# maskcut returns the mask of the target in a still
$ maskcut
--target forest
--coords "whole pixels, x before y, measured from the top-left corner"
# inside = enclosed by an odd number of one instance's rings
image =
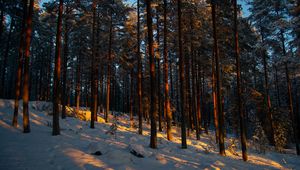
[[[199,169],[296,169],[300,167],[300,61],[300,0],[98,0],[0,0],[0,151],[0,169],[41,169],[45,161],[51,164],[47,169]],[[42,155],[45,160],[37,164],[38,155]],[[66,158],[73,160],[73,164],[64,163]],[[46,146],[51,154],[43,153]],[[13,164],[12,160],[18,160],[19,164]],[[34,157],[29,154],[33,147]],[[122,162],[113,162],[115,158]]]

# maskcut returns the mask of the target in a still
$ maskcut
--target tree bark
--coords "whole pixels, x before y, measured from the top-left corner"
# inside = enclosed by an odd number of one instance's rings
[[[182,30],[181,21],[182,13],[181,8],[182,4],[181,0],[177,0],[178,10],[178,32],[179,50],[179,66],[180,84],[181,102],[181,135],[182,149],[186,149],[187,148],[186,137],[186,126],[185,121],[186,117],[185,113],[186,109],[185,105],[186,99],[185,83],[184,66],[185,63],[183,53]]]
[[[32,29],[32,20],[33,14],[34,0],[30,0],[29,11],[26,22],[27,27],[26,28],[25,45],[24,43],[25,48],[25,52],[24,59],[25,59],[24,64],[24,73],[23,78],[24,76],[23,83],[23,126],[23,132],[25,133],[29,133],[30,131],[29,111],[28,105],[29,101],[29,62],[30,48]]]
[[[130,127],[133,128],[133,123],[134,125],[133,118],[133,99],[134,97],[133,86],[134,88],[133,83],[133,78],[134,72],[132,68],[130,75],[130,101],[129,99],[130,105]]]
[[[297,155],[300,155],[300,148],[298,138],[297,136],[299,128],[298,130],[295,123],[296,116],[294,115],[293,104],[293,100],[292,91],[291,82],[289,76],[289,74],[288,65],[286,61],[285,63],[286,76],[288,91],[288,99],[289,109],[290,117],[292,124],[294,138],[296,145],[296,151]]]
[[[97,115],[97,92],[98,94],[97,87],[97,77],[98,77],[96,60],[96,44],[95,40],[96,30],[96,8],[97,4],[96,0],[93,0],[92,8],[93,14],[92,33],[92,47],[91,72],[91,104],[90,108],[91,112],[91,117],[90,128],[95,128],[94,125],[95,119]]]
[[[23,12],[22,29],[20,35],[20,42],[18,52],[18,64],[16,77],[15,86],[15,96],[14,109],[14,113],[12,125],[15,127],[17,127],[18,121],[18,115],[19,101],[21,88],[21,84],[23,64],[23,52],[25,35],[26,23],[27,14],[28,6],[28,2],[27,0],[23,0]]]
[[[218,42],[217,32],[216,19],[216,6],[215,2],[213,3],[212,4],[212,11],[213,29],[214,47],[215,62],[216,72],[216,95],[217,103],[216,101],[217,107],[218,118],[219,126],[219,130],[218,128],[219,134],[219,151],[220,155],[224,156],[227,154],[225,154],[224,127],[224,114],[222,111],[222,96],[221,92],[220,73],[220,66],[219,59]]]
[[[150,103],[150,112],[151,126],[150,145],[151,148],[157,148],[157,125],[156,121],[157,117],[157,99],[156,84],[155,67],[154,56],[153,37],[153,33],[152,22],[153,24],[152,17],[152,9],[151,4],[152,0],[146,0],[147,21],[148,33],[148,44],[149,50],[148,48],[149,55],[150,75],[150,84],[151,88],[150,92],[151,96]]]
[[[56,42],[55,61],[54,81],[53,96],[53,126],[52,135],[55,136],[60,134],[59,119],[59,104],[60,98],[59,100],[60,95],[60,91],[61,67],[61,40],[62,26],[62,22],[63,4],[63,0],[60,0],[59,3],[59,10],[57,22],[57,27]]]
[[[138,132],[141,136],[143,134],[142,123],[142,89],[142,64],[140,50],[140,0],[137,0],[137,20],[138,18],[137,25],[137,48],[138,66],[138,83],[137,87],[138,95],[138,110],[139,128]]]
[[[237,96],[238,110],[240,118],[240,126],[241,140],[243,160],[246,161],[248,160],[247,151],[246,135],[245,118],[244,113],[242,107],[242,97],[241,78],[240,57],[239,44],[238,26],[237,1],[238,0],[235,0],[233,1],[234,5],[234,29],[235,47],[234,45],[235,51],[236,63],[237,81]]]
[[[274,132],[273,117],[271,109],[271,101],[269,93],[268,73],[267,66],[267,50],[265,49],[263,49],[262,53],[263,61],[264,75],[265,83],[264,81],[265,90],[264,99],[267,106],[267,119],[270,127],[268,127],[267,133],[269,133],[268,137],[269,137],[270,144],[273,145],[275,144],[274,137]],[[262,43],[264,43],[264,37],[263,33],[261,33],[262,37]]]
[[[157,95],[158,101],[157,105],[158,109],[159,127],[159,131],[162,132],[162,116],[161,103],[160,82],[160,47],[160,37],[159,16],[158,11],[156,14],[157,19],[156,17],[157,33],[156,37],[157,45],[156,54],[157,54],[155,58],[156,58],[157,66]]]
[[[171,125],[172,115],[170,107],[169,89],[168,76],[169,72],[168,67],[168,47],[167,42],[168,34],[167,15],[167,0],[164,0],[164,39],[163,41],[164,45],[164,49],[163,53],[164,57],[164,79],[165,89],[164,94],[165,98],[164,105],[166,114],[167,126],[167,138],[170,142],[171,141],[173,137],[171,131]]]
[[[109,35],[109,52],[108,56],[109,54],[107,69],[107,84],[106,91],[107,89],[106,98],[106,104],[105,119],[106,124],[108,121],[108,117],[110,106],[110,91],[111,75],[111,70],[112,54],[112,43],[113,27],[113,19],[112,21],[113,14],[111,10],[110,28]]]
[[[69,28],[67,22],[68,22],[66,19],[65,23],[65,27],[64,42],[64,48],[63,53],[64,51],[63,68],[63,87],[61,99],[62,103],[62,112],[61,116],[63,120],[64,119],[66,118],[66,107],[68,91],[67,90],[67,75],[68,59],[69,51],[68,46],[69,32]]]

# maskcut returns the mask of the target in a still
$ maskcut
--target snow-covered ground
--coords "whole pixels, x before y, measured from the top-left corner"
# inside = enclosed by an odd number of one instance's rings
[[[19,115],[19,127],[14,129],[11,125],[13,110],[13,101],[7,100],[0,100],[0,170],[37,169],[37,170],[46,169],[128,169],[164,169],[162,170],[171,169],[300,169],[300,158],[293,154],[281,154],[274,152],[268,152],[265,154],[259,154],[250,148],[248,162],[243,162],[241,158],[241,153],[238,148],[237,153],[226,151],[227,157],[218,156],[218,148],[214,143],[213,134],[207,135],[203,134],[200,141],[195,140],[194,136],[188,137],[188,149],[181,149],[180,144],[181,140],[179,135],[176,131],[180,132],[179,128],[173,127],[174,140],[171,142],[167,141],[165,133],[158,133],[158,149],[153,149],[149,148],[149,127],[144,121],[144,135],[142,136],[137,134],[137,128],[129,128],[128,116],[124,115],[118,116],[117,127],[116,134],[109,133],[113,127],[111,123],[104,123],[102,118],[99,117],[99,122],[95,124],[95,129],[89,129],[89,122],[70,117],[63,120],[60,119],[61,135],[57,136],[51,136],[52,128],[51,129],[52,117],[48,115],[50,103],[40,102],[30,102],[30,111],[31,133],[27,134],[22,134],[22,115]],[[132,154],[132,150],[139,154],[143,155],[143,159]],[[230,140],[226,140],[228,146]],[[110,117],[111,121],[115,118]]]

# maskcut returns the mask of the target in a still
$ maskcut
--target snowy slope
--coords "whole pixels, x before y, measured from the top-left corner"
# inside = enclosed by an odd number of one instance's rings
[[[144,121],[144,136],[138,135],[137,130],[129,128],[128,116],[122,115],[117,117],[118,126],[116,134],[109,133],[111,128],[111,123],[105,124],[102,119],[95,125],[96,129],[90,129],[88,122],[69,117],[64,120],[60,120],[61,132],[60,136],[51,136],[52,129],[51,128],[52,116],[48,115],[50,103],[40,102],[30,102],[31,133],[27,134],[22,134],[22,115],[19,116],[19,127],[16,129],[11,126],[12,115],[13,111],[13,101],[7,100],[0,100],[0,170],[37,169],[107,169],[171,169],[300,169],[300,158],[293,154],[282,154],[271,152],[264,154],[257,154],[250,149],[249,161],[245,163],[241,160],[240,151],[236,152],[239,156],[227,151],[227,157],[218,156],[218,148],[214,144],[212,135],[202,135],[200,141],[196,141],[192,135],[188,141],[188,149],[180,149],[180,136],[175,135],[173,142],[167,141],[165,133],[158,133],[158,149],[152,149],[148,147],[149,143],[149,127]],[[130,153],[133,149],[145,158],[140,158]],[[102,155],[94,155],[95,151],[100,151]],[[181,129],[174,127],[173,134]]]

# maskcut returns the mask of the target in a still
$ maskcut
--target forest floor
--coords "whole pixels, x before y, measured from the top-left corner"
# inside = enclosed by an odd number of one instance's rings
[[[83,121],[72,117],[68,117],[60,121],[61,135],[57,136],[52,136],[52,117],[49,113],[51,105],[45,102],[30,102],[30,108],[31,133],[27,134],[22,133],[22,115],[19,115],[19,127],[14,129],[11,125],[13,111],[13,100],[0,100],[0,170],[41,169],[70,169],[74,170],[79,169],[141,169],[145,170],[150,169],[161,169],[165,170],[170,169],[300,169],[300,157],[297,157],[292,150],[285,154],[278,153],[273,151],[268,151],[264,154],[259,154],[249,143],[249,162],[244,162],[241,158],[241,152],[239,148],[238,140],[233,138],[226,138],[226,144],[227,148],[225,157],[219,155],[217,146],[214,142],[214,136],[213,132],[201,135],[201,140],[198,142],[192,134],[188,139],[188,149],[181,149],[180,128],[173,127],[174,140],[171,142],[166,139],[165,131],[158,133],[158,149],[150,149],[149,144],[150,139],[149,132],[149,126],[144,122],[143,136],[137,134],[137,128],[130,128],[129,119],[127,115],[120,115],[116,118],[110,117],[110,120],[116,123],[104,123],[103,119],[99,117],[94,129],[89,129],[89,121]],[[138,157],[131,153],[133,150],[138,154],[143,155],[143,158]],[[227,149],[234,147],[233,143],[236,143],[238,149]],[[97,150],[102,155],[96,155]],[[20,108],[19,113],[23,110]]]

